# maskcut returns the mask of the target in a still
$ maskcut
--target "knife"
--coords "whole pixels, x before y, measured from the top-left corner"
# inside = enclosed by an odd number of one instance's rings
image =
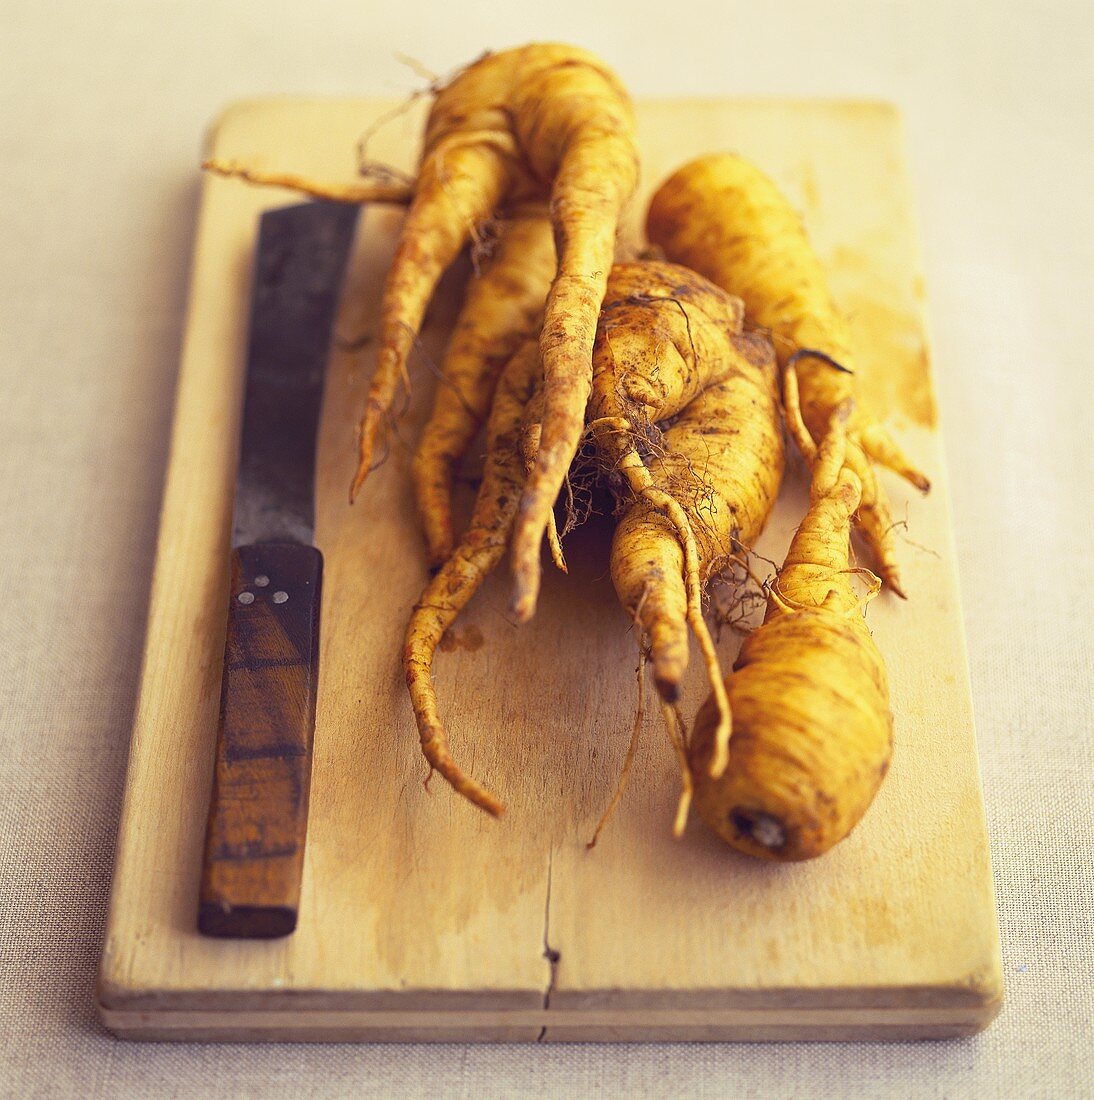
[[[255,262],[230,569],[230,588],[215,763],[201,878],[198,930],[207,936],[269,939],[291,933],[296,926],[306,833],[317,688],[322,555],[313,544],[315,449],[329,341],[359,208],[322,201],[273,210],[261,216]]]

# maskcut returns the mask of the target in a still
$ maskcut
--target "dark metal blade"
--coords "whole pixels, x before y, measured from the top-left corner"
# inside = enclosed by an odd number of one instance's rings
[[[265,542],[312,542],[314,530],[314,483],[316,438],[329,345],[343,277],[358,215],[357,206],[324,202],[310,202],[262,214],[255,261],[240,454],[232,541],[234,546]]]

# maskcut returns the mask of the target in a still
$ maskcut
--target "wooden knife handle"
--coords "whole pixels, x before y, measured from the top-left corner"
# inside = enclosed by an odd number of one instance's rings
[[[232,553],[230,594],[215,767],[204,854],[198,922],[199,932],[213,937],[270,938],[289,934],[296,926],[305,843],[317,688],[322,555],[315,547],[276,542],[240,547]]]

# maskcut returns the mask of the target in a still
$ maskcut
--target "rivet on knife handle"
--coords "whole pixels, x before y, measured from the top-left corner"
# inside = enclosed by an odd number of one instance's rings
[[[316,701],[322,557],[317,548],[296,544],[264,544],[236,548],[232,556],[230,597],[213,790],[208,824],[199,913],[199,930],[207,935],[266,939],[290,933],[296,925],[305,841]]]

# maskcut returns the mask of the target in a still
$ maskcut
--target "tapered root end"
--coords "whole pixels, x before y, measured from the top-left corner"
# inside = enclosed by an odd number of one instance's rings
[[[729,763],[728,743],[730,731],[730,724],[728,716],[722,716],[716,728],[713,752],[707,768],[708,775],[714,779],[720,778],[725,772]]]
[[[712,691],[710,697],[717,715],[712,734],[711,754],[706,769],[709,776],[713,779],[719,779],[727,770],[729,763],[729,748],[733,725],[733,721],[727,691],[716,665],[708,670]]]
[[[556,568],[564,574],[569,574],[553,512],[548,523],[547,533],[548,543],[552,560]]]
[[[526,623],[534,616],[542,579],[541,553],[545,535],[550,544],[551,506],[549,497],[545,508],[541,509],[541,494],[536,491],[534,471],[525,486],[511,540],[511,567],[514,578],[514,595],[510,609],[519,623]],[[551,552],[561,558],[561,546],[551,545]],[[541,451],[537,458],[542,466],[545,453]]]
[[[553,540],[550,545],[551,558],[554,565],[561,573],[568,575],[568,567],[560,544]]]
[[[422,752],[431,770],[429,775],[438,774],[460,795],[493,817],[500,818],[504,813],[504,804],[488,790],[464,772],[454,759],[448,747],[445,728],[434,713],[435,702],[431,686],[424,691],[415,689],[429,682],[429,671],[414,668],[408,671],[407,680],[411,692]]]
[[[899,574],[894,571],[888,571],[885,576],[885,586],[895,595],[903,600],[907,600],[908,597]]]
[[[425,535],[427,568],[431,576],[435,575],[449,560],[453,555],[455,547],[450,524],[446,530],[426,530]]]
[[[452,448],[444,449],[433,433],[439,430],[432,420],[426,427],[411,461],[411,484],[424,543],[427,563],[432,574],[451,557],[455,546],[455,532],[452,510],[455,470],[460,453],[452,454]]]
[[[540,574],[538,568],[531,569],[517,567],[515,579],[515,589],[511,607],[512,613],[518,623],[523,624],[528,622],[534,617],[537,605],[540,583]]]
[[[449,759],[434,765],[435,769],[456,792],[468,801],[495,819],[499,819],[505,815],[505,805],[487,789],[466,775],[456,764]]]
[[[484,789],[479,788],[474,792],[464,789],[455,788],[464,798],[496,820],[503,817],[505,813],[505,805]]]
[[[900,477],[924,494],[928,493],[931,487],[929,479],[918,469],[911,464],[901,450],[894,445],[886,435],[885,439],[886,445],[881,447],[875,445],[867,448],[867,452],[871,458],[890,469]]]
[[[513,616],[519,624],[525,624],[531,620],[534,616],[536,608],[536,600],[535,596],[524,596],[515,597],[511,605],[511,609]]]
[[[482,809],[489,815],[495,819],[500,819],[505,816],[505,805],[484,790],[482,799],[472,799],[475,805]]]
[[[359,448],[358,464],[349,491],[349,503],[353,504],[357,495],[371,471],[375,428],[366,421],[361,428],[361,438]]]
[[[659,608],[643,599],[632,613],[636,626],[645,633],[649,640],[649,656],[653,680],[659,697],[664,703],[672,705],[678,703],[681,693],[681,686],[687,671],[689,660],[688,638],[683,624],[670,616],[662,614]]]
[[[681,793],[678,803],[672,830],[672,835],[675,840],[681,839],[685,833],[692,800],[692,791],[689,784]]]

